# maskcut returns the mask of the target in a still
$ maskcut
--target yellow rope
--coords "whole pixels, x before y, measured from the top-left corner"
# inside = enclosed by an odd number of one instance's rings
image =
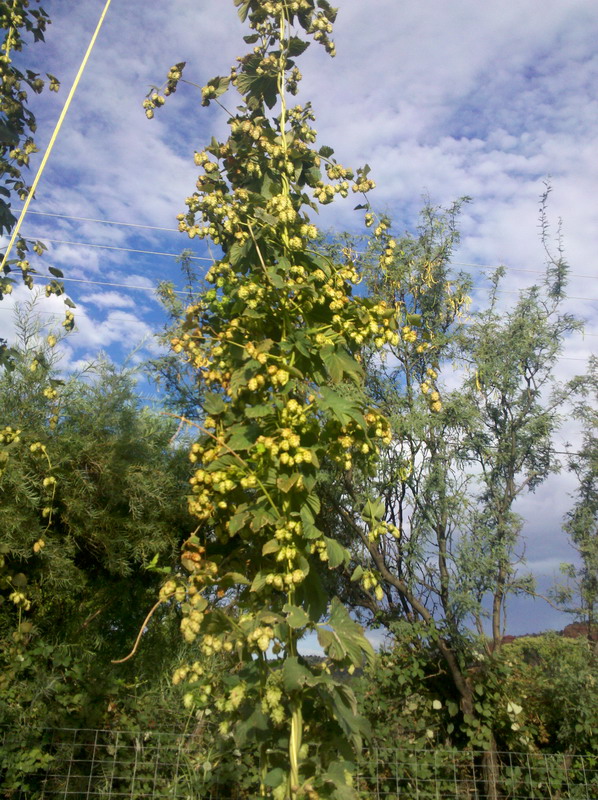
[[[30,190],[13,232],[0,266],[0,274],[8,258],[15,241],[19,233],[22,223],[34,194],[63,122],[71,102],[87,63],[111,2],[111,0],[107,0],[95,30],[81,64],[45,152]]]

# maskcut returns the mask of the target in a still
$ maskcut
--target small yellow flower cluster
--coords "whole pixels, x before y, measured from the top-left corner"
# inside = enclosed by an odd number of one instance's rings
[[[177,685],[183,682],[191,684],[197,684],[205,674],[204,669],[200,663],[197,661],[190,665],[184,665],[176,669],[173,674],[172,679],[173,684]],[[210,691],[206,693],[211,693],[211,686]]]
[[[308,553],[317,555],[322,562],[327,562],[329,559],[328,549],[326,543],[326,541],[322,538],[321,538],[310,541],[307,546],[307,551]]]
[[[298,568],[291,572],[281,573],[269,573],[266,577],[265,581],[267,586],[270,586],[280,591],[290,588],[301,583],[306,578],[306,573]]]
[[[328,176],[330,180],[339,180],[345,179],[353,180],[353,173],[351,170],[344,167],[340,164],[334,163],[328,163],[325,168]]]
[[[333,201],[336,193],[341,190],[337,187],[340,185],[326,184],[320,181],[314,189],[314,197],[322,204],[328,204]]]
[[[253,282],[250,282],[240,286],[237,293],[240,298],[245,301],[248,308],[257,308],[259,301],[263,299],[265,294],[265,288]]]
[[[438,413],[442,408],[442,404],[440,394],[435,386],[435,382],[439,374],[431,367],[427,369],[427,379],[421,383],[420,388],[422,392],[426,397],[431,411]]]
[[[403,341],[410,343],[413,343],[417,341],[417,331],[408,325],[404,325],[401,331]]]
[[[356,192],[366,193],[374,189],[376,185],[374,181],[365,177],[361,177],[353,184],[352,188],[353,192],[358,193]]]
[[[9,600],[11,601],[18,607],[25,611],[30,610],[31,606],[31,601],[27,597],[24,592],[19,590],[15,590],[9,594]]]
[[[274,630],[269,626],[259,627],[258,625],[247,637],[247,642],[249,646],[257,644],[257,646],[262,653],[269,649],[270,643],[274,636]]]
[[[20,429],[16,429],[11,426],[7,426],[0,430],[0,444],[7,444],[16,443],[20,442],[20,435],[22,431]]]
[[[384,268],[392,265],[396,255],[396,241],[392,238],[388,238],[383,251],[380,257],[379,262],[384,271]],[[377,236],[379,229],[381,234],[384,229],[383,227],[384,222],[381,222],[375,232]]]
[[[263,697],[261,705],[262,712],[270,717],[273,722],[278,725],[285,721],[286,715],[282,700],[283,696],[283,692],[280,685],[281,672],[275,673],[271,671],[266,684],[266,690]]]
[[[285,224],[294,222],[297,216],[297,213],[294,208],[291,198],[288,195],[282,194],[273,196],[266,204],[266,213],[267,213],[277,218],[281,223]]]
[[[208,682],[203,669],[199,662],[194,662],[192,665],[179,667],[173,674],[172,680],[174,685],[182,683],[188,684],[193,689],[184,695],[183,702],[184,706],[189,709],[198,704],[206,705],[213,693],[214,686]]]
[[[392,524],[384,521],[378,521],[373,525],[368,533],[368,540],[371,542],[376,542],[381,536],[390,535],[397,540],[401,538],[401,530]]]
[[[290,74],[287,78],[286,83],[286,89],[291,95],[296,96],[298,89],[298,84],[302,79],[302,75],[300,71],[297,67],[293,67]]]
[[[301,437],[290,428],[284,428],[279,431],[278,436],[266,436],[260,435],[255,443],[265,450],[275,466],[283,465],[291,467],[302,463],[307,464],[312,463],[313,455],[311,449],[301,446]]]
[[[374,590],[374,594],[379,603],[384,597],[384,592],[379,582],[378,578],[373,571],[365,571],[361,579],[362,586],[365,591]]]
[[[204,469],[197,470],[190,480],[192,495],[188,500],[189,511],[201,520],[206,520],[213,516],[217,508],[224,511],[229,505],[224,498],[236,487],[241,471],[239,467],[233,466],[224,471],[209,472]],[[200,460],[204,465],[214,458],[213,448],[196,442],[192,447],[189,459],[193,462]]]
[[[280,419],[283,426],[301,430],[307,423],[308,419],[307,415],[312,407],[311,403],[301,405],[295,398],[291,398],[287,402],[280,415]]]
[[[75,323],[75,319],[74,315],[72,311],[69,310],[65,312],[65,320],[61,323],[67,332],[69,332],[73,330]]]

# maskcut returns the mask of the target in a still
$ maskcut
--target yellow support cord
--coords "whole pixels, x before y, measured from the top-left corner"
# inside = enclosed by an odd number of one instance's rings
[[[26,200],[0,265],[0,274],[2,273],[4,266],[8,259],[9,255],[18,235],[23,221],[53,147],[73,97],[86,66],[96,40],[111,2],[111,0],[107,0],[97,25],[63,108],[45,152]]]

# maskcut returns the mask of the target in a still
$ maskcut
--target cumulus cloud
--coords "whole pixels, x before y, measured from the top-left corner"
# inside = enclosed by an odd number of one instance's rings
[[[351,167],[368,162],[379,188],[370,196],[375,207],[392,215],[399,229],[414,228],[424,192],[434,203],[446,204],[465,194],[473,198],[462,214],[462,241],[454,261],[461,264],[503,264],[520,269],[507,271],[500,303],[508,310],[521,288],[542,280],[545,256],[538,238],[538,202],[546,175],[552,175],[551,220],[563,219],[564,240],[572,274],[566,309],[586,322],[587,337],[573,333],[567,340],[556,376],[564,381],[582,370],[598,339],[598,282],[594,263],[598,245],[598,208],[594,200],[598,178],[598,102],[596,98],[598,18],[593,0],[521,0],[517,2],[466,0],[402,0],[341,0],[336,31],[338,57],[331,61],[318,47],[309,48],[300,67],[305,76],[300,98],[313,100],[321,142],[334,146],[340,161]],[[183,84],[151,123],[146,120],[140,103],[151,85],[160,83],[172,63],[187,60],[186,77],[198,83],[225,72],[241,51],[243,30],[232,2],[176,0],[168,4],[118,4],[110,10],[37,193],[34,209],[68,217],[28,216],[25,226],[33,235],[49,239],[49,253],[38,266],[43,273],[49,264],[62,267],[67,277],[120,284],[114,287],[66,283],[79,305],[77,329],[69,339],[71,361],[104,347],[117,359],[160,327],[163,317],[150,292],[127,291],[121,284],[155,287],[159,280],[180,281],[174,258],[133,251],[176,253],[190,246],[197,257],[211,258],[206,246],[176,234],[176,216],[194,187],[193,151],[226,130],[225,115],[216,108],[200,109],[198,90]],[[67,5],[51,0],[47,8],[54,21],[45,43],[27,51],[41,70],[58,74],[65,89],[58,95],[34,97],[41,145],[46,142],[101,11],[104,0]],[[567,502],[567,478],[554,478],[520,507],[535,524],[526,527],[528,555],[539,570],[544,542],[566,550],[559,523]],[[322,209],[319,221],[324,228],[359,229],[360,219],[351,200]],[[466,266],[475,277],[473,296],[477,308],[485,302],[488,270]],[[58,300],[50,299],[43,313],[63,313]],[[75,216],[128,223],[122,226],[83,221]],[[4,305],[0,314],[0,330],[11,331]],[[576,439],[570,424],[563,430],[562,441]],[[103,249],[59,242],[78,242],[124,249]]]

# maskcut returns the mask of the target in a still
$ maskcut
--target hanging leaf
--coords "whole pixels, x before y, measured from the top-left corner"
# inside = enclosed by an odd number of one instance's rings
[[[305,610],[296,606],[295,606],[288,603],[283,606],[283,610],[287,615],[286,620],[289,626],[294,629],[298,629],[306,626],[309,621],[309,617]]]
[[[349,613],[336,596],[331,602],[329,619],[327,624],[331,630],[318,626],[318,638],[327,655],[334,660],[343,660],[347,657],[355,667],[360,667],[365,657],[370,663],[374,660],[375,654],[370,643],[364,635],[363,628],[350,617]]]
[[[297,691],[310,682],[313,677],[311,671],[305,666],[300,663],[298,657],[287,657],[284,662],[282,671],[283,683],[286,692],[293,692]]]
[[[294,473],[290,475],[284,475],[279,477],[276,482],[279,489],[285,494],[289,492],[297,483],[302,476],[301,473]]]
[[[326,544],[326,549],[328,557],[328,563],[331,568],[334,569],[344,563],[348,563],[350,560],[350,555],[346,548],[333,539],[325,536],[324,540]]]
[[[218,415],[226,410],[226,404],[223,398],[220,394],[212,393],[206,393],[202,400],[202,407],[205,412],[210,415]]]

